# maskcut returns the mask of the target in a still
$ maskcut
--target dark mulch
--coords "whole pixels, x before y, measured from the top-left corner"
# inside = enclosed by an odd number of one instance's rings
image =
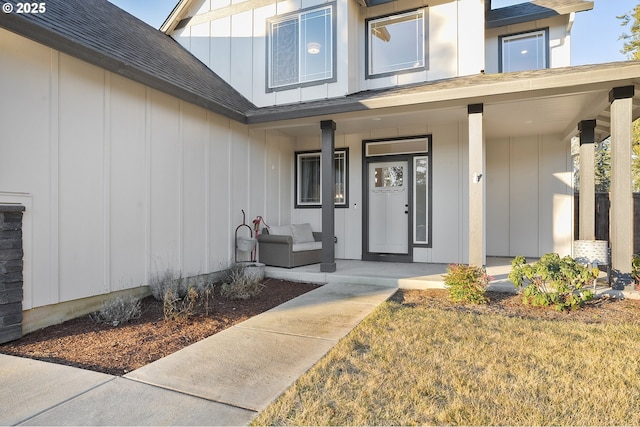
[[[273,279],[268,279],[263,282],[264,288],[258,296],[247,300],[231,300],[222,298],[217,291],[206,314],[203,306],[190,318],[180,321],[164,321],[163,303],[150,296],[142,300],[142,317],[128,323],[115,327],[95,322],[87,315],[31,333],[16,341],[0,345],[0,353],[31,358],[83,368],[114,375],[123,375],[174,352],[318,287],[316,284],[299,283]]]

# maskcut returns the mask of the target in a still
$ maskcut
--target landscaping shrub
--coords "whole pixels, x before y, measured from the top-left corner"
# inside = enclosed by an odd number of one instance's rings
[[[157,274],[150,279],[149,287],[153,296],[156,300],[163,301],[168,291],[170,291],[175,296],[181,298],[185,296],[187,292],[187,288],[184,286],[184,282],[181,274],[167,268],[164,272]]]
[[[449,294],[449,299],[454,302],[481,304],[489,302],[485,295],[488,284],[491,279],[486,273],[485,268],[471,265],[457,264],[452,264],[448,266],[447,274],[444,277],[445,286],[448,290]]]
[[[104,301],[99,311],[90,316],[95,322],[108,324],[114,326],[114,327],[127,322],[141,317],[141,303],[137,298],[130,296],[121,296],[114,299]]]
[[[185,295],[181,298],[173,289],[168,289],[165,294],[163,300],[163,311],[165,320],[174,321],[179,321],[187,319],[195,313],[195,309],[200,298],[199,294],[194,287],[189,287]]]
[[[593,283],[599,272],[597,268],[589,268],[581,266],[572,258],[568,256],[561,258],[557,253],[550,253],[544,255],[540,260],[532,264],[528,264],[523,256],[516,257],[512,262],[512,270],[509,274],[509,278],[517,288],[522,290],[523,303],[538,306],[548,306],[553,305],[557,311],[580,308],[586,301],[593,299],[594,295],[590,289],[584,289],[586,285]]]
[[[263,287],[260,280],[246,274],[244,266],[236,264],[228,268],[227,283],[223,283],[221,287],[221,296],[231,299],[248,299],[258,295],[261,291]]]

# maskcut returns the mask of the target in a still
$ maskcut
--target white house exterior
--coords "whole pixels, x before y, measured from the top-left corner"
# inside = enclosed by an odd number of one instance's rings
[[[622,150],[630,148],[630,130],[640,66],[636,61],[570,68],[570,28],[579,12],[593,8],[593,2],[578,0],[543,0],[493,11],[485,0],[383,1],[247,1],[182,0],[162,27],[170,37],[147,26],[104,0],[50,1],[43,15],[0,14],[0,203],[24,204],[24,331],[29,331],[94,309],[105,295],[116,291],[137,292],[152,276],[170,268],[190,277],[218,270],[234,257],[234,231],[246,211],[248,221],[260,215],[271,225],[308,222],[332,242],[321,267],[330,272],[334,259],[484,264],[487,256],[540,256],[551,251],[569,255],[574,237],[571,138],[579,135],[579,123],[593,130],[595,140],[611,134]],[[328,44],[332,52],[318,69],[310,61],[304,79],[300,68],[290,74],[291,57],[273,58],[287,46],[285,23],[305,29],[303,21],[320,16],[326,29],[322,42],[301,41],[295,67],[302,67],[302,55],[320,55]],[[390,51],[373,44],[390,36],[383,32],[411,22],[416,53],[409,60],[378,60]],[[502,72],[503,54],[512,41],[526,43],[518,52],[542,46],[539,69]],[[335,202],[310,190],[309,174],[324,172],[325,183],[338,166]],[[620,235],[632,234],[632,222],[621,212]],[[319,165],[319,155],[334,152],[340,153],[337,162]],[[631,265],[614,257],[620,272],[629,272]]]

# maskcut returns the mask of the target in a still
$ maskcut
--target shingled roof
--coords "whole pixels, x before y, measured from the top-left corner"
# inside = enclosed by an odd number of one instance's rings
[[[589,0],[535,0],[533,1],[487,11],[485,24],[486,28],[493,28],[548,18],[560,15],[566,15],[575,12],[590,10],[594,8],[594,2]]]
[[[46,0],[46,13],[36,14],[0,13],[0,26],[25,37],[110,71],[241,122],[246,123],[246,112],[255,106],[173,39],[105,0]],[[4,3],[17,4],[15,0],[5,0]]]

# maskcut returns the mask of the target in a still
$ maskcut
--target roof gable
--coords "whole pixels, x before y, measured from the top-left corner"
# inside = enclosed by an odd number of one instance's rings
[[[85,0],[81,1],[59,0],[47,0],[45,14],[0,14],[0,26],[25,37],[123,76],[241,122],[246,122],[245,112],[255,106],[173,39],[117,7],[106,0]],[[6,1],[15,5],[15,0]]]
[[[590,10],[594,8],[594,2],[590,0],[536,0],[532,1],[501,8],[486,11],[486,29],[499,27],[548,18],[561,15],[567,15],[574,12]]]

